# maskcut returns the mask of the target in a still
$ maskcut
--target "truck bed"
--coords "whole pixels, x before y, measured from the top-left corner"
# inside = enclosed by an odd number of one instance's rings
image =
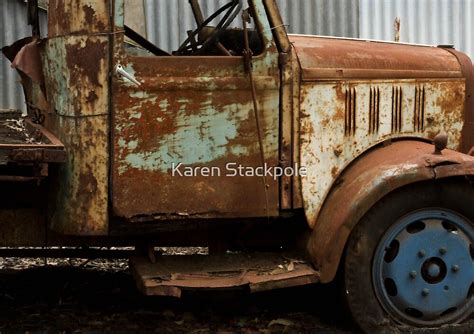
[[[25,117],[21,117],[21,112],[16,110],[8,110],[0,109],[0,166],[4,165],[20,163],[60,163],[66,161],[66,153],[63,144],[50,132],[40,125],[35,124]]]

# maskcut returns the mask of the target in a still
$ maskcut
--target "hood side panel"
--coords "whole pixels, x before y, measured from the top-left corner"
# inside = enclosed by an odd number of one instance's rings
[[[431,141],[440,131],[445,131],[449,137],[449,149],[460,150],[461,135],[464,124],[465,94],[465,79],[441,80],[392,80],[338,81],[303,84],[301,90],[301,120],[300,147],[301,165],[307,167],[308,173],[302,180],[302,193],[306,215],[309,225],[313,227],[317,222],[319,212],[329,192],[342,172],[353,162],[377,145],[388,140],[412,139],[426,141]],[[393,169],[393,173],[401,172]]]
[[[349,78],[366,79],[373,78],[396,79],[429,78],[458,78],[463,77],[460,64],[454,55],[445,49],[433,47],[369,41],[307,36],[291,35],[290,39],[295,48],[299,58],[302,69],[302,81],[310,81],[339,78]]]

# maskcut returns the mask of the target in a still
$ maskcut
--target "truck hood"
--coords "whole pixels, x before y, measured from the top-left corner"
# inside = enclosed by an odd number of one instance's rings
[[[463,78],[462,68],[458,60],[451,50],[437,47],[407,44],[374,41],[324,37],[316,36],[290,35],[290,40],[296,50],[302,70],[303,81],[310,81],[340,78],[377,79],[445,78]]]

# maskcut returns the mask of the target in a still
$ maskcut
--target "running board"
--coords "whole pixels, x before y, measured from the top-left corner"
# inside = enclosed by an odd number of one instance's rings
[[[130,259],[130,267],[139,288],[145,295],[154,296],[171,296],[180,298],[183,290],[229,289],[244,288],[252,292],[256,292],[311,284],[319,282],[319,274],[307,261],[280,254],[265,253],[249,254],[238,254],[211,255],[205,256],[196,255],[188,256],[156,256],[156,263],[151,263],[147,257],[134,257]]]

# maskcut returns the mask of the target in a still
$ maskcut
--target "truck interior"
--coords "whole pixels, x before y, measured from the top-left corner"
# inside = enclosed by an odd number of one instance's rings
[[[187,31],[187,37],[181,44],[177,50],[170,52],[163,49],[151,42],[143,36],[138,33],[125,23],[125,35],[130,40],[127,44],[127,52],[136,55],[144,56],[148,55],[161,56],[241,56],[245,46],[245,29],[247,31],[250,48],[254,55],[260,54],[263,50],[260,35],[253,26],[252,21],[248,22],[252,28],[246,29],[242,27],[241,19],[245,11],[248,11],[250,21],[254,17],[252,3],[248,1],[248,9],[244,9],[244,1],[240,0],[231,0],[205,18],[202,9],[198,0],[190,0],[190,4],[194,18],[196,22],[196,29]]]

